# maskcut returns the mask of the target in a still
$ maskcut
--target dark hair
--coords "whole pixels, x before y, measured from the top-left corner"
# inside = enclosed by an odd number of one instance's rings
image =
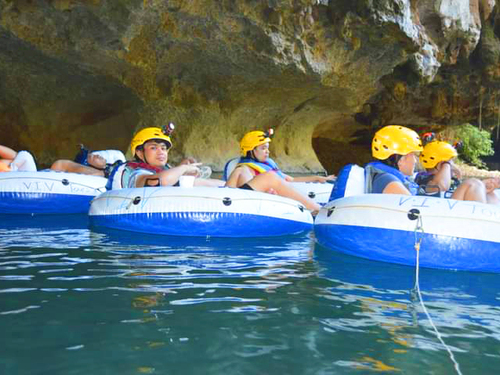
[[[399,169],[398,167],[398,163],[402,157],[402,155],[397,154],[393,154],[388,158],[384,160],[382,160],[383,163],[394,168]]]
[[[79,145],[80,149],[79,152],[77,154],[74,159],[75,162],[80,164],[88,166],[89,164],[87,159],[90,152],[91,151],[82,144]]]

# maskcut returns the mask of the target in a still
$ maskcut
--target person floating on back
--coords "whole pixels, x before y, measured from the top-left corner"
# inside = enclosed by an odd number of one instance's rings
[[[90,151],[82,145],[80,145],[80,149],[74,160],[59,159],[52,164],[50,169],[57,171],[76,173],[99,176],[109,177],[110,171],[117,165],[125,162],[125,158],[122,152],[117,150]]]

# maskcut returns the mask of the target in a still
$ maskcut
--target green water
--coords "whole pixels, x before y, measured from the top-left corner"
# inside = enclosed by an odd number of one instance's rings
[[[415,269],[368,261],[336,254],[315,244],[311,234],[297,237],[253,240],[203,240],[163,238],[114,232],[93,232],[82,223],[11,220],[2,217],[0,229],[0,374],[358,374],[381,373],[408,374],[450,374],[457,373],[446,347],[451,350],[463,374],[496,374],[500,365],[500,306],[498,289],[500,275],[421,270],[420,281],[424,304],[446,345],[440,343],[418,300],[412,292]]]

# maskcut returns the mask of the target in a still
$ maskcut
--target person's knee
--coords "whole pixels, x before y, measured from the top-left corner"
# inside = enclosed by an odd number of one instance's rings
[[[63,160],[57,160],[51,165],[51,169],[53,170],[57,170],[60,171],[64,170],[65,165],[65,161]]]
[[[471,186],[483,186],[484,184],[479,179],[475,178],[470,178],[463,182]]]

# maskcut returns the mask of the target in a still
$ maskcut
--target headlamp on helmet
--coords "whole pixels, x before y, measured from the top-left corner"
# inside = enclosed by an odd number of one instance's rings
[[[422,143],[425,145],[435,140],[436,140],[436,134],[433,132],[427,132],[423,134],[421,138],[422,139]]]
[[[139,131],[133,138],[130,145],[131,152],[134,157],[135,155],[136,149],[142,147],[147,141],[154,140],[162,141],[166,143],[169,150],[172,146],[172,142],[169,135],[173,132],[175,126],[173,123],[169,123],[169,124],[162,127],[163,128],[153,127],[145,128]]]
[[[274,133],[274,129],[269,129],[266,131],[252,131],[244,135],[240,142],[240,152],[241,156],[246,156],[248,152],[253,150],[254,148],[263,144],[271,142],[271,138],[273,137]]]
[[[162,129],[163,134],[170,136],[173,132],[175,128],[175,127],[174,123],[170,122],[166,125],[163,125],[161,129]]]
[[[464,149],[464,145],[462,141],[456,141],[455,143],[454,141],[453,147],[456,149],[457,153],[462,153]]]

